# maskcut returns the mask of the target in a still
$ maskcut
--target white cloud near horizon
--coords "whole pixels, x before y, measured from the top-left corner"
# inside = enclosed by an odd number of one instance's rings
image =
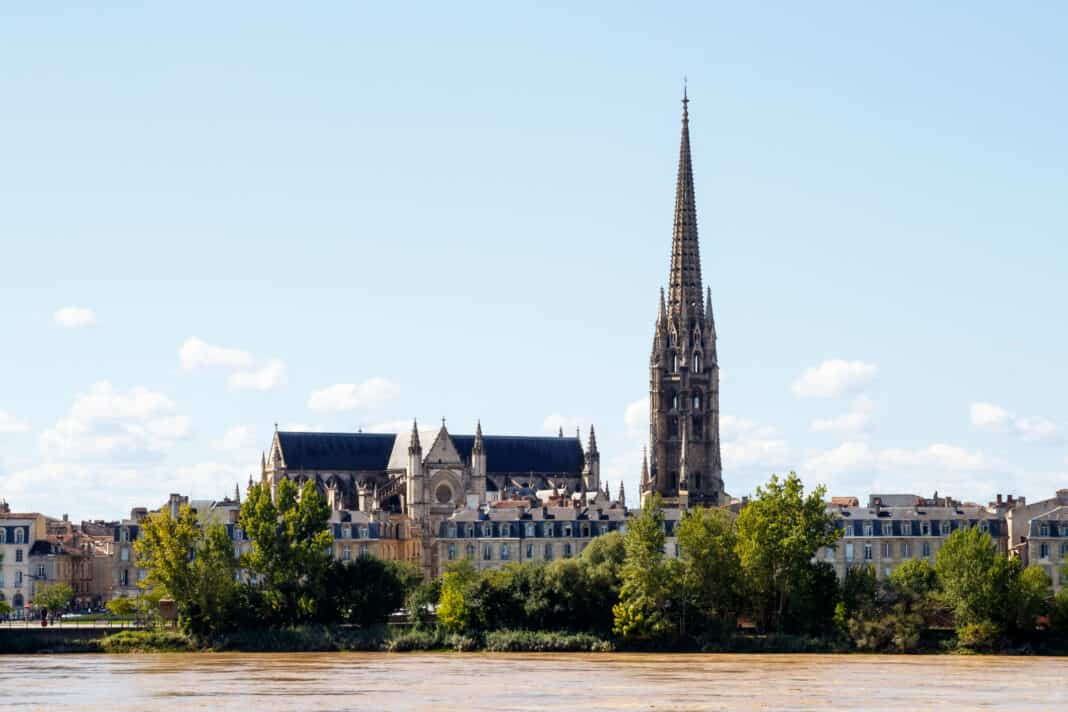
[[[940,443],[935,443],[923,448],[915,449],[898,448],[874,449],[865,441],[848,441],[832,449],[817,453],[807,458],[804,464],[804,472],[822,476],[861,470],[873,470],[889,472],[905,469],[913,469],[965,471],[988,470],[993,465],[983,454],[957,446]]]
[[[285,363],[279,359],[273,359],[257,369],[237,372],[230,375],[227,380],[227,388],[235,391],[242,390],[269,391],[285,383],[287,373]]]
[[[840,359],[831,359],[823,362],[818,366],[806,369],[792,384],[791,389],[794,395],[799,398],[809,399],[816,398],[821,399],[838,397],[860,391],[873,380],[879,369],[874,365],[859,361],[848,361]]]
[[[67,328],[76,328],[94,325],[97,321],[94,313],[91,309],[74,306],[68,306],[58,310],[53,314],[54,322],[58,325]]]
[[[978,428],[1017,436],[1026,443],[1037,444],[1062,444],[1065,439],[1063,429],[1055,422],[1047,418],[1039,417],[1018,417],[1005,408],[988,402],[973,402],[970,407],[970,420],[973,426]]]
[[[400,389],[394,384],[384,378],[372,378],[358,384],[337,384],[311,392],[306,406],[313,410],[332,412],[341,412],[359,409],[366,410],[376,408],[396,398]]]
[[[5,411],[0,411],[0,433],[23,433],[31,431],[29,425],[15,417],[15,416]]]
[[[220,439],[213,442],[212,447],[216,450],[227,452],[253,448],[255,438],[254,429],[249,426],[240,425],[229,428]]]
[[[91,384],[89,391],[75,399],[67,415],[41,434],[39,440],[41,451],[49,461],[87,459],[109,461],[121,461],[154,459],[176,442],[188,438],[192,433],[191,420],[187,416],[175,413],[176,404],[165,395],[140,386],[124,391],[116,390],[108,380]]]
[[[759,424],[751,420],[731,415],[721,415],[720,420],[721,446],[721,454],[724,470],[761,468],[771,470],[785,466],[790,454],[790,450],[786,441],[775,427]]]
[[[649,419],[649,397],[647,396],[628,403],[624,410],[623,418],[625,427],[625,431],[628,438],[639,438],[644,441],[648,437]]]
[[[856,434],[866,432],[871,428],[871,413],[875,407],[872,399],[862,395],[855,398],[848,412],[830,419],[817,419],[812,421],[809,429],[813,432],[825,432],[847,434]]]

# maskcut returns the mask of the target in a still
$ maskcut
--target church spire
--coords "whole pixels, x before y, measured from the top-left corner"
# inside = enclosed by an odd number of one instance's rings
[[[681,138],[676,190],[671,265],[668,295],[668,310],[676,314],[682,304],[697,304],[696,309],[701,310],[701,272],[697,226],[695,197],[688,122],[688,96],[684,88]]]
[[[417,419],[413,419],[413,424],[410,438],[409,449],[409,454],[421,453],[421,445],[418,432]]]

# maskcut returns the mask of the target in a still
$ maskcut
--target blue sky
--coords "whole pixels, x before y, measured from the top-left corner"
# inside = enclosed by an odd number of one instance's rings
[[[747,494],[770,473],[792,469],[837,494],[933,490],[983,502],[999,491],[1041,498],[1068,484],[1065,294],[1068,167],[1068,49],[1062,40],[1067,12],[1056,3],[896,3],[879,8],[848,3],[530,5],[191,3],[168,7],[119,2],[70,8],[34,4],[0,10],[0,240],[5,268],[0,287],[0,493],[17,509],[113,519],[137,505],[157,506],[171,491],[219,497],[254,470],[274,424],[349,431],[446,416],[452,431],[533,434],[596,424],[605,472],[634,499],[646,426],[647,365],[658,289],[667,279],[682,77],[688,75],[704,277],[713,293],[720,342],[725,482],[732,495]]]

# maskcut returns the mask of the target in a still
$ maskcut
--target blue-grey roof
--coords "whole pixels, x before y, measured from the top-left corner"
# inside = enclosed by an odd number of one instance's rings
[[[333,433],[277,432],[286,466],[289,470],[338,470],[365,471],[386,470],[396,435],[371,433]]]
[[[533,473],[581,475],[584,465],[584,455],[579,438],[564,438],[556,436],[483,436],[486,458],[487,472],[491,474],[516,473]],[[465,461],[469,460],[475,437],[471,435],[451,435],[458,452]]]

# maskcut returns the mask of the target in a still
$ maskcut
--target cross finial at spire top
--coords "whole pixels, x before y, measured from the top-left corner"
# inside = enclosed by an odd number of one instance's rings
[[[682,100],[684,117],[688,114],[688,103],[689,102],[688,95],[687,78],[684,74],[683,83],[684,81],[684,95]]]

